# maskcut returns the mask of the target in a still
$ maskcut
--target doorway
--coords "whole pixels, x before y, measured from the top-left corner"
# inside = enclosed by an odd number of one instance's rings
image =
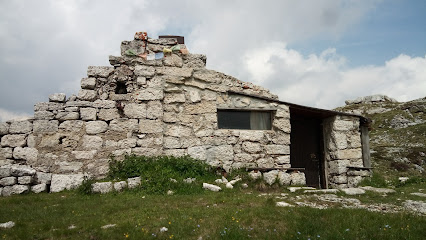
[[[322,118],[315,118],[314,116],[302,115],[291,113],[291,134],[290,138],[291,142],[290,149],[290,163],[293,168],[305,168],[306,185],[311,187],[320,188],[325,188],[323,181],[324,176],[323,165],[324,164],[322,151],[323,147],[322,124]]]

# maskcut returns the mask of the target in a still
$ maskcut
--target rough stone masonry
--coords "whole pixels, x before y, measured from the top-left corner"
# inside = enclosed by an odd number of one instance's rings
[[[268,179],[280,177],[281,184],[303,184],[304,172],[284,170],[290,168],[290,135],[291,131],[289,106],[278,101],[278,97],[265,89],[213,70],[206,69],[206,55],[188,53],[184,44],[178,44],[175,38],[143,39],[137,37],[132,41],[123,41],[121,45],[122,56],[109,56],[110,66],[88,66],[87,77],[81,79],[81,88],[77,96],[73,95],[68,98],[62,93],[49,95],[49,102],[35,103],[33,119],[0,123],[1,146],[0,151],[0,195],[6,196],[31,190],[35,192],[56,191],[75,188],[82,182],[84,175],[102,179],[108,172],[108,161],[111,156],[118,158],[131,154],[151,156],[157,155],[190,156],[223,168],[227,171],[233,168],[249,167],[285,169],[267,174]],[[348,174],[347,165],[362,166],[361,146],[359,129],[359,117],[337,116],[327,120],[327,128],[330,133],[326,143],[328,150],[327,159],[328,179],[331,187],[344,187],[356,185],[367,172],[359,170]],[[249,109],[273,111],[272,130],[250,130],[218,129],[217,109]],[[164,57],[152,58],[153,53],[164,53]]]

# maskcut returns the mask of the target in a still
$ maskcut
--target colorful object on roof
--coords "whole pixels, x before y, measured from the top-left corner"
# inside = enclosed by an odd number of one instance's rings
[[[172,50],[168,48],[163,48],[163,53],[172,53]]]
[[[148,37],[147,32],[136,32],[134,38],[136,40],[142,40],[144,41],[148,39]]]
[[[156,53],[155,54],[155,59],[160,59],[164,58],[164,53],[162,52],[158,52]]]

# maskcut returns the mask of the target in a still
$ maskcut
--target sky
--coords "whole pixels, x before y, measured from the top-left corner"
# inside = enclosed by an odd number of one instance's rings
[[[375,94],[384,94],[401,102],[426,97],[426,13],[426,1],[422,0],[266,0],[262,1],[246,0],[219,0],[215,1],[179,0],[89,0],[0,0],[0,122],[32,115],[34,103],[48,101],[49,94],[62,92],[70,96],[78,93],[81,78],[86,77],[87,66],[109,66],[108,55],[120,55],[120,43],[124,40],[132,40],[136,31],[147,31],[150,37],[156,38],[160,35],[185,35],[185,43],[191,53],[207,54],[207,68],[212,69],[267,88],[279,96],[279,100],[315,107],[329,109],[344,105],[345,100]]]

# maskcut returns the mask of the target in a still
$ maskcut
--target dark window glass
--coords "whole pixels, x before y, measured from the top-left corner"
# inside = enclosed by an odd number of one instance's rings
[[[116,88],[115,91],[116,94],[127,94],[127,88],[125,84],[126,83],[121,82],[117,82]]]
[[[262,130],[271,130],[271,111],[249,111],[227,110],[218,110],[218,125],[219,129],[239,129]]]

